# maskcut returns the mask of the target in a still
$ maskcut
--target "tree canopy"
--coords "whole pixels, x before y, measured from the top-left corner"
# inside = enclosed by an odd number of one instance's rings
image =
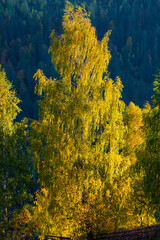
[[[43,96],[39,102],[39,120],[32,123],[32,141],[31,145],[40,179],[41,185],[44,189],[37,194],[36,207],[36,215],[40,222],[42,235],[49,234],[60,234],[68,236],[82,236],[92,231],[95,233],[106,231],[111,231],[123,226],[133,227],[140,216],[136,216],[135,220],[131,223],[130,218],[134,211],[132,206],[128,212],[131,192],[132,194],[130,171],[131,166],[136,163],[136,155],[134,154],[139,146],[132,141],[135,135],[138,141],[140,139],[139,145],[143,143],[141,134],[138,132],[141,126],[141,110],[133,104],[128,107],[126,124],[124,120],[125,105],[121,98],[121,94],[123,86],[118,76],[114,81],[109,77],[108,68],[109,61],[111,56],[108,48],[108,44],[110,32],[107,32],[101,41],[97,40],[95,28],[91,24],[89,17],[85,9],[67,2],[65,7],[62,26],[63,26],[63,33],[58,37],[53,30],[51,34],[51,44],[49,51],[51,54],[51,60],[59,74],[59,78],[55,79],[47,78],[41,70],[38,70],[34,76],[37,82],[35,90],[38,95]],[[137,120],[136,124],[133,119]]]
[[[152,105],[146,104],[143,110],[132,102],[127,106],[122,99],[123,84],[114,70],[115,78],[112,80],[108,65],[112,62],[110,48],[115,61],[116,69],[123,65],[126,69],[131,66],[135,77],[138,72],[136,68],[141,58],[137,59],[132,65],[134,47],[144,54],[144,49],[135,47],[135,37],[134,30],[129,36],[123,32],[116,38],[117,44],[111,44],[110,40],[111,30],[99,38],[90,20],[90,15],[83,7],[66,2],[63,16],[62,29],[51,31],[49,52],[51,59],[51,64],[46,60],[44,68],[44,58],[47,48],[45,44],[43,44],[46,30],[42,20],[44,13],[51,22],[51,8],[48,16],[46,10],[53,5],[54,1],[24,0],[22,4],[18,1],[15,5],[23,19],[22,26],[31,14],[35,22],[32,26],[30,21],[28,27],[32,34],[26,36],[25,41],[28,47],[23,47],[21,36],[10,43],[12,52],[5,41],[3,52],[0,45],[1,61],[5,62],[9,52],[11,57],[15,62],[19,60],[14,58],[14,51],[20,58],[17,67],[17,76],[9,59],[7,64],[11,76],[21,90],[21,95],[28,96],[26,83],[30,89],[34,86],[31,76],[26,81],[25,74],[40,67],[34,75],[35,83],[35,101],[38,97],[38,118],[32,119],[24,119],[17,123],[17,115],[21,111],[19,107],[20,101],[12,85],[8,80],[4,69],[0,68],[0,193],[0,234],[3,239],[15,239],[28,238],[36,234],[42,240],[48,234],[79,239],[83,239],[92,235],[112,232],[121,229],[154,224],[159,221],[159,197],[160,193],[159,178],[160,116],[159,106],[160,86],[160,74],[156,75]],[[107,14],[116,15],[119,3],[111,0],[107,1],[100,0],[100,5],[95,1],[88,0],[88,8],[92,9],[91,16],[94,20],[98,14],[106,15],[104,8],[111,9]],[[144,55],[143,66],[146,71],[141,73],[147,84],[152,65],[152,53],[147,51]],[[10,18],[5,18],[11,26],[14,15],[14,1],[3,0],[0,4],[0,12],[4,14],[4,8],[9,5]],[[125,9],[129,9],[132,13],[138,13],[139,2],[134,1],[132,10],[129,2],[120,1],[122,14]],[[138,18],[139,30],[144,24],[143,9],[149,3],[142,3]],[[51,78],[46,71],[52,63],[53,74]],[[113,36],[115,36],[115,23],[113,19],[109,25],[113,30]],[[128,84],[133,84],[133,92],[135,91],[132,73]],[[36,23],[40,27],[40,33],[35,35]],[[126,42],[121,54],[119,54],[122,42]],[[25,97],[26,104],[30,105],[30,97]],[[146,34],[143,34],[144,45],[146,45]],[[129,78],[127,69],[124,83]],[[31,70],[28,63],[32,58],[32,66]],[[38,46],[43,46],[43,51],[39,51]],[[155,52],[157,39],[153,46]],[[12,31],[6,33],[12,37]],[[140,81],[135,88],[140,88]],[[0,24],[3,19],[4,15],[0,19]],[[3,40],[0,34],[0,42]],[[57,7],[60,2],[56,1]],[[38,58],[37,63],[33,61]]]
[[[30,166],[31,165],[29,157],[26,150],[27,149],[28,125],[25,119],[20,123],[13,123],[17,115],[20,110],[17,104],[21,101],[17,97],[12,85],[6,77],[5,70],[0,68],[0,186],[1,184],[0,193],[1,196],[0,201],[0,216],[1,220],[0,225],[0,234],[3,239],[8,239],[13,237],[13,224],[15,224],[15,216],[18,215],[21,210],[26,202],[31,200],[31,196],[30,191],[33,183],[31,171]],[[17,237],[18,240],[18,234]]]

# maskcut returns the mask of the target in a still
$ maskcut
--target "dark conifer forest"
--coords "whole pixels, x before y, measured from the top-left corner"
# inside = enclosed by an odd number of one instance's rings
[[[95,235],[103,233],[109,233],[122,229],[129,229],[148,226],[159,223],[160,219],[160,67],[160,0],[70,0],[70,2],[62,0],[0,0],[0,185],[0,236],[5,240],[26,238],[45,239],[46,235],[69,237],[73,239],[83,239],[91,232]]]
[[[117,1],[111,0],[101,0],[97,1],[89,0],[83,2],[87,11],[91,13],[91,20],[96,29],[98,40],[102,39],[106,31],[113,30],[110,39],[109,46],[112,56],[109,67],[109,71],[112,77],[119,75],[124,85],[123,98],[127,104],[131,101],[143,108],[146,101],[150,101],[153,94],[153,80],[159,66],[160,58],[159,50],[160,34],[159,26],[160,24],[160,4],[158,0],[153,1],[149,0],[129,1],[121,0]],[[54,66],[51,64],[50,57],[48,50],[50,42],[49,36],[54,28],[59,35],[62,30],[61,24],[64,6],[64,1],[46,0],[25,0],[21,1],[7,0],[2,0],[0,3],[0,60],[1,65],[5,68],[8,79],[12,82],[15,87],[19,97],[22,101],[21,106],[23,110],[20,117],[37,117],[37,108],[36,99],[34,93],[34,81],[32,77],[37,69],[41,67],[47,76],[55,76]],[[74,3],[83,3],[80,1],[71,1]]]

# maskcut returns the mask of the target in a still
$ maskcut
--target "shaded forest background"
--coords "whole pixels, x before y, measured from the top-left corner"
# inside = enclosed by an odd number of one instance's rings
[[[160,1],[142,0],[121,0],[117,1],[113,0],[86,0],[84,3],[86,10],[91,13],[91,21],[97,32],[98,39],[101,40],[104,34],[108,30],[113,30],[110,39],[110,49],[112,57],[110,62],[109,69],[112,78],[118,75],[122,80],[124,86],[123,99],[127,105],[131,101],[142,107],[146,101],[150,101],[152,95],[153,83],[154,78],[153,74],[157,72],[160,60]],[[23,110],[17,119],[19,120],[24,117],[37,118],[38,107],[34,93],[34,83],[33,76],[38,68],[42,69],[47,76],[56,76],[53,64],[51,64],[50,57],[48,53],[49,43],[49,35],[54,28],[58,35],[62,32],[61,24],[65,0],[26,0],[20,1],[16,0],[1,0],[0,5],[0,64],[5,68],[8,79],[12,82],[15,87],[19,97],[22,101],[20,106]],[[82,4],[82,1],[71,0],[72,3]]]
[[[160,1],[98,1],[74,1],[68,2],[47,0],[1,0],[0,7],[0,158],[0,235],[4,240],[35,236],[45,240],[45,235],[68,236],[74,239],[83,239],[91,232],[95,235],[101,233],[109,233],[123,228],[127,229],[159,223],[160,219],[160,108],[160,69],[157,75],[159,60],[159,15]]]

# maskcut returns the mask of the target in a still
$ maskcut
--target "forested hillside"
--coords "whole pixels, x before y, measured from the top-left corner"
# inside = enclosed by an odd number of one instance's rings
[[[0,159],[0,235],[4,240],[26,238],[45,239],[46,235],[69,237],[76,240],[86,238],[86,236],[113,232],[119,229],[130,229],[159,223],[160,217],[160,73],[158,69],[159,61],[159,1],[113,1],[88,1],[82,5],[77,5],[77,1],[68,2],[45,0],[30,0],[26,1],[2,0],[0,4],[0,55]],[[152,96],[152,101],[145,103]],[[157,73],[153,78],[153,73]]]
[[[110,62],[109,69],[112,78],[119,75],[125,87],[123,93],[124,101],[128,104],[130,100],[142,107],[146,101],[150,100],[152,94],[154,74],[156,74],[160,59],[159,48],[160,44],[160,33],[159,29],[160,21],[160,4],[158,0],[153,1],[149,0],[147,1],[139,0],[131,1],[121,0],[117,1],[111,0],[87,0],[83,1],[86,8],[91,14],[92,23],[96,28],[98,39],[102,39],[106,31],[112,30],[109,46],[111,52],[112,58]],[[8,79],[12,82],[16,88],[18,95],[22,101],[21,106],[23,110],[20,116],[32,117],[37,118],[37,106],[35,96],[33,92],[34,86],[33,76],[37,68],[42,68],[47,76],[55,76],[54,68],[50,61],[50,55],[48,54],[49,42],[49,35],[54,28],[57,33],[61,33],[61,26],[64,4],[64,0],[25,0],[21,1],[9,0],[1,0],[0,5],[0,63],[6,70]],[[82,4],[82,1],[76,1],[72,1]]]

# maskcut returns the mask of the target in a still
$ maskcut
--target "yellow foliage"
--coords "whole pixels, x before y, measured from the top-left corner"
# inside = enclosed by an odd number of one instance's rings
[[[13,229],[11,233],[8,231],[9,238],[15,238],[18,240],[22,239],[23,236],[27,236],[32,237],[35,233],[36,235],[39,226],[38,225],[37,220],[33,217],[34,216],[30,213],[34,211],[33,210],[30,206],[26,205],[27,206],[24,206],[20,212],[20,213],[15,214],[13,218],[9,221],[9,227],[11,227]]]
[[[40,69],[34,76],[37,82],[36,89],[37,94],[42,95],[42,99],[39,103],[39,120],[32,123],[32,137],[31,144],[39,174],[41,185],[45,188],[37,194],[35,213],[37,218],[39,219],[40,231],[42,235],[49,234],[66,236],[70,236],[74,239],[84,237],[91,229],[95,234],[105,231],[112,231],[123,225],[128,226],[134,212],[133,206],[129,204],[132,191],[131,184],[132,180],[130,174],[130,169],[132,165],[132,160],[135,154],[131,154],[132,150],[139,148],[143,143],[143,136],[140,130],[142,125],[141,110],[131,103],[126,111],[124,120],[125,105],[121,98],[121,94],[123,87],[121,80],[118,76],[114,81],[109,78],[107,67],[111,56],[108,48],[108,44],[110,32],[106,33],[102,41],[98,41],[95,33],[95,29],[92,25],[88,15],[84,9],[67,2],[64,13],[63,22],[63,32],[60,36],[56,36],[54,30],[51,34],[51,45],[49,49],[52,61],[60,75],[60,79],[47,79]],[[134,140],[139,141],[138,145]]]

